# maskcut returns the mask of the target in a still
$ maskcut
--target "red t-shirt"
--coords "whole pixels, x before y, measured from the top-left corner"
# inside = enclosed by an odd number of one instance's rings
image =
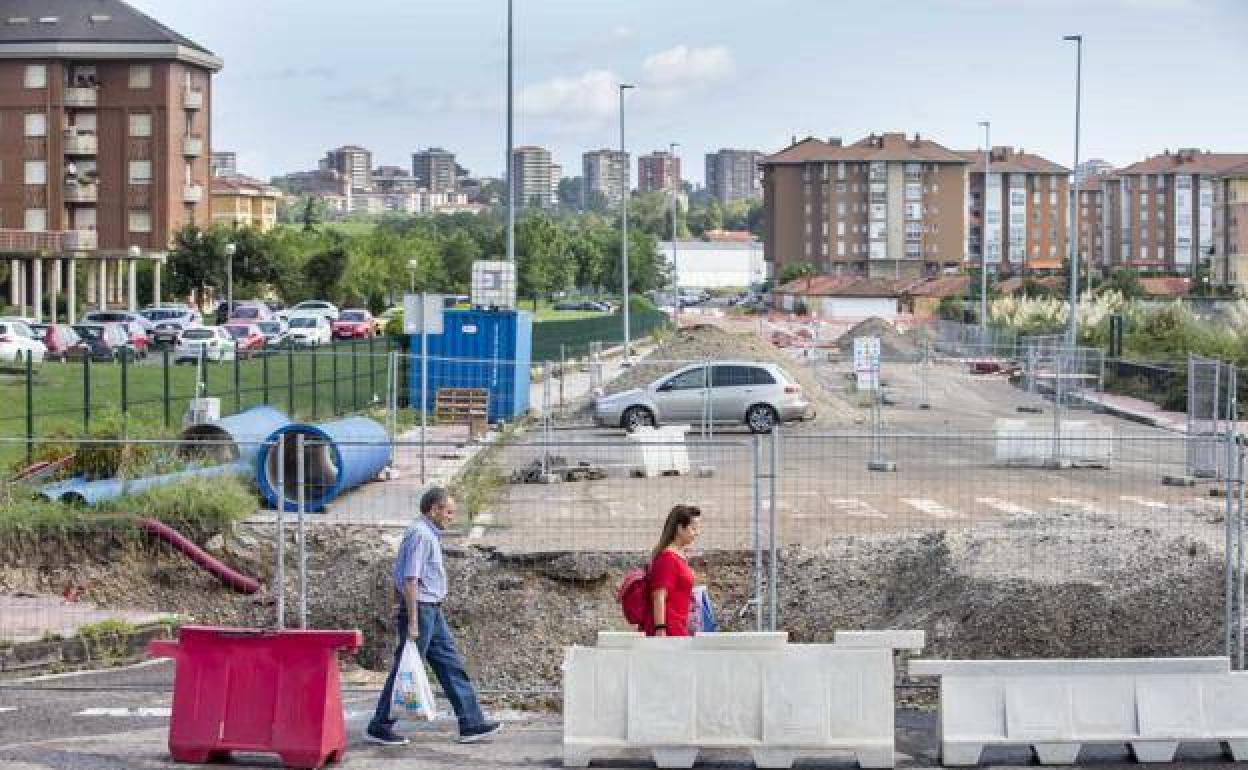
[[[649,636],[655,636],[653,616],[653,592],[660,589],[666,589],[666,635],[673,637],[690,636],[688,622],[693,600],[694,574],[683,557],[673,550],[664,550],[652,563],[648,578],[651,601],[647,608],[645,633]]]

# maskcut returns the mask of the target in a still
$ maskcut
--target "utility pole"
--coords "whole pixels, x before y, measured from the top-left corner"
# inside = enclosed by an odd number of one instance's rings
[[[1076,243],[1077,235],[1076,215],[1078,210],[1077,203],[1079,192],[1078,170],[1080,150],[1081,69],[1083,35],[1064,36],[1063,40],[1075,42],[1077,50],[1076,71],[1074,154],[1073,190],[1069,204],[1069,228],[1068,245],[1070,280],[1070,304],[1067,333],[1067,345],[1072,348],[1077,345],[1078,321],[1077,317],[1078,305],[1078,277],[1079,273],[1078,254]]]
[[[670,181],[671,195],[671,229],[672,267],[675,287],[679,294],[679,272],[677,268],[677,239],[678,235],[677,220],[679,207],[678,194],[679,182],[680,182],[675,153],[680,144],[675,142],[669,143],[670,167],[675,174],[675,178]],[[679,296],[677,296],[677,309],[679,312]]]
[[[991,152],[990,121],[980,121],[979,125],[985,129],[985,136],[983,192],[981,210],[981,274],[979,328],[980,326],[980,343],[984,344],[986,338],[987,322],[987,268],[988,264],[987,257],[988,244],[987,231],[988,180],[990,171]]]
[[[507,107],[506,132],[507,146],[505,168],[506,188],[506,257],[508,262],[515,262],[515,221],[513,157],[514,149],[514,122],[513,95],[514,91],[513,0],[508,0],[507,9]]]
[[[629,164],[625,161],[625,172],[621,203],[621,264],[623,308],[623,331],[624,353],[623,362],[625,366],[631,365],[630,312],[630,290],[628,244],[628,206],[630,194]],[[624,99],[626,90],[634,88],[634,84],[621,84],[619,86],[619,120],[621,161],[625,159],[625,146]]]

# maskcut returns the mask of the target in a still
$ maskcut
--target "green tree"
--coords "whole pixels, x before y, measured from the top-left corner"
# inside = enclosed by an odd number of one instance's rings
[[[335,233],[323,247],[308,257],[304,265],[304,275],[307,287],[314,296],[322,298],[340,298],[339,284],[347,268],[349,258],[347,245],[344,238]]]
[[[778,278],[778,284],[783,285],[804,278],[808,280],[818,274],[817,268],[811,262],[799,261],[801,262],[789,263],[782,268]]]
[[[538,299],[570,287],[575,274],[575,264],[567,258],[566,237],[562,227],[545,214],[533,214],[524,218],[516,227],[516,242],[519,296],[531,297],[535,311]]]
[[[1097,287],[1102,291],[1115,291],[1119,293],[1126,299],[1134,299],[1144,296],[1144,289],[1140,282],[1138,273],[1128,268],[1117,268]]]

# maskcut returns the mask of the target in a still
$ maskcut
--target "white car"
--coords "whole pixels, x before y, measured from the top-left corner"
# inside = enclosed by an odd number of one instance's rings
[[[0,360],[7,361],[23,361],[29,357],[36,362],[44,360],[47,350],[45,344],[35,338],[34,332],[24,322],[17,320],[0,320]]]
[[[234,339],[222,326],[201,326],[187,329],[181,333],[174,357],[175,364],[185,361],[197,362],[202,354],[205,360],[218,361],[232,360],[235,356],[236,346]]]
[[[341,310],[331,302],[319,300],[309,300],[300,303],[278,314],[279,318],[288,321],[300,316],[317,316],[326,318],[330,322],[337,321]]]
[[[332,327],[329,319],[324,316],[316,315],[295,315],[290,318],[288,330],[285,339],[287,343],[300,346],[315,346],[332,344]]]

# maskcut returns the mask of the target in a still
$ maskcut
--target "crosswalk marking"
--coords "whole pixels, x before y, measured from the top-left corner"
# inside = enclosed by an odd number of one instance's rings
[[[986,505],[1006,514],[1020,516],[1033,516],[1036,514],[1032,510],[1008,501],[989,497],[987,498],[977,498],[977,502]]]
[[[1063,507],[1076,509],[1086,513],[1099,513],[1100,509],[1087,501],[1079,499],[1058,497],[1052,497],[1048,500]]]
[[[99,707],[95,708],[89,708],[76,713],[75,716],[132,717],[151,717],[166,718],[171,715],[171,708],[161,707],[148,708],[144,707],[132,708],[116,708]]]
[[[1119,499],[1125,502],[1132,503],[1154,509],[1167,509],[1171,506],[1165,503],[1147,499],[1136,496],[1122,495]]]
[[[847,516],[865,518],[877,518],[881,519],[888,518],[887,514],[879,511],[869,504],[864,501],[857,499],[832,499],[827,501],[837,510]]]
[[[957,511],[951,509],[936,501],[928,499],[902,498],[901,502],[912,507],[921,512],[936,518],[955,518],[959,515]]]

